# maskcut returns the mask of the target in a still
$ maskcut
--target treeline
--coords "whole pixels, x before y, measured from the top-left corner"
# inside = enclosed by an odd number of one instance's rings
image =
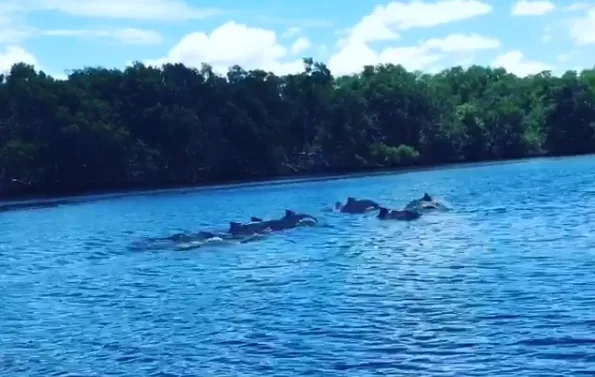
[[[367,66],[359,75],[335,77],[324,64],[305,58],[303,73],[281,77],[261,70],[247,71],[238,66],[232,67],[226,76],[216,75],[209,65],[194,69],[178,64],[169,64],[159,68],[136,64],[123,70],[96,68],[87,68],[71,72],[66,80],[56,80],[26,64],[15,64],[8,75],[0,77],[0,190],[6,195],[21,193],[71,193],[82,190],[173,186],[260,178],[307,173],[344,172],[422,164],[502,159],[529,156],[595,153],[595,70],[569,71],[560,78],[546,72],[522,79],[504,70],[473,66],[466,70],[457,66],[434,75],[408,71],[396,65]]]

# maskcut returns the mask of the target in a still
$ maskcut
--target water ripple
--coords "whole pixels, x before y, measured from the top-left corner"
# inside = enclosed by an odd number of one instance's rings
[[[595,322],[595,239],[593,235],[595,158],[539,161],[311,183],[298,182],[281,185],[121,198],[0,214],[0,288],[3,294],[0,312],[0,374],[19,377],[54,376],[397,376],[586,376],[595,373],[593,326]],[[181,251],[156,248],[146,252],[130,251],[129,246],[137,240],[208,228],[225,229],[229,220],[278,216],[286,207],[316,214],[326,226],[298,229],[246,244]],[[348,196],[373,198],[398,208],[425,191],[446,199],[453,211],[430,214],[412,223],[380,222],[372,216],[354,216],[319,210]]]

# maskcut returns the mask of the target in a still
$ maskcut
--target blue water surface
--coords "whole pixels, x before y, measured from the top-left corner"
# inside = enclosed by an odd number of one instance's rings
[[[369,177],[135,196],[0,214],[0,376],[218,376],[574,376],[595,374],[595,157],[553,159]],[[228,221],[246,221],[251,217],[280,217],[286,208],[317,215],[323,226],[296,229],[252,243],[190,250],[141,250],[129,248],[135,241],[186,231],[227,227]],[[398,209],[426,192],[446,200],[452,211],[427,215],[414,222],[379,221],[372,215],[344,215],[325,210],[348,196],[371,198]]]

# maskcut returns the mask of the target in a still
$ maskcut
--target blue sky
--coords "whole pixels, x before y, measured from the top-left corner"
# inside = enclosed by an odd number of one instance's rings
[[[16,61],[25,61],[55,76],[63,76],[65,70],[88,66],[123,67],[136,60],[152,64],[179,62],[196,66],[205,61],[223,73],[230,65],[239,64],[246,68],[262,68],[280,73],[300,71],[302,57],[308,56],[325,63],[337,74],[356,72],[365,64],[399,63],[412,70],[435,72],[450,66],[475,64],[501,66],[522,76],[549,68],[557,74],[567,69],[591,68],[595,63],[595,1],[437,0],[394,1],[364,0],[351,1],[321,0],[284,1],[266,0],[242,1],[216,0],[0,0],[0,70],[4,71]]]

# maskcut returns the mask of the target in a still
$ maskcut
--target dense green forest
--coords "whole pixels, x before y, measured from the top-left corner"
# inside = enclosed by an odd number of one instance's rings
[[[58,194],[92,190],[159,187],[257,179],[289,175],[356,171],[414,165],[503,159],[540,155],[563,155],[595,152],[595,70],[569,71],[559,78],[546,72],[522,79],[504,70],[474,66],[467,69],[455,67],[436,74],[409,72],[399,65],[367,66],[359,75],[335,77],[324,64],[305,58],[303,73],[281,77],[261,70],[247,71],[238,66],[231,67],[226,76],[215,74],[209,65],[194,69],[178,64],[150,67],[137,63],[125,70],[89,68],[72,71],[66,80],[57,80],[25,64],[14,64],[9,74],[0,77],[0,183],[5,196],[19,193]]]

